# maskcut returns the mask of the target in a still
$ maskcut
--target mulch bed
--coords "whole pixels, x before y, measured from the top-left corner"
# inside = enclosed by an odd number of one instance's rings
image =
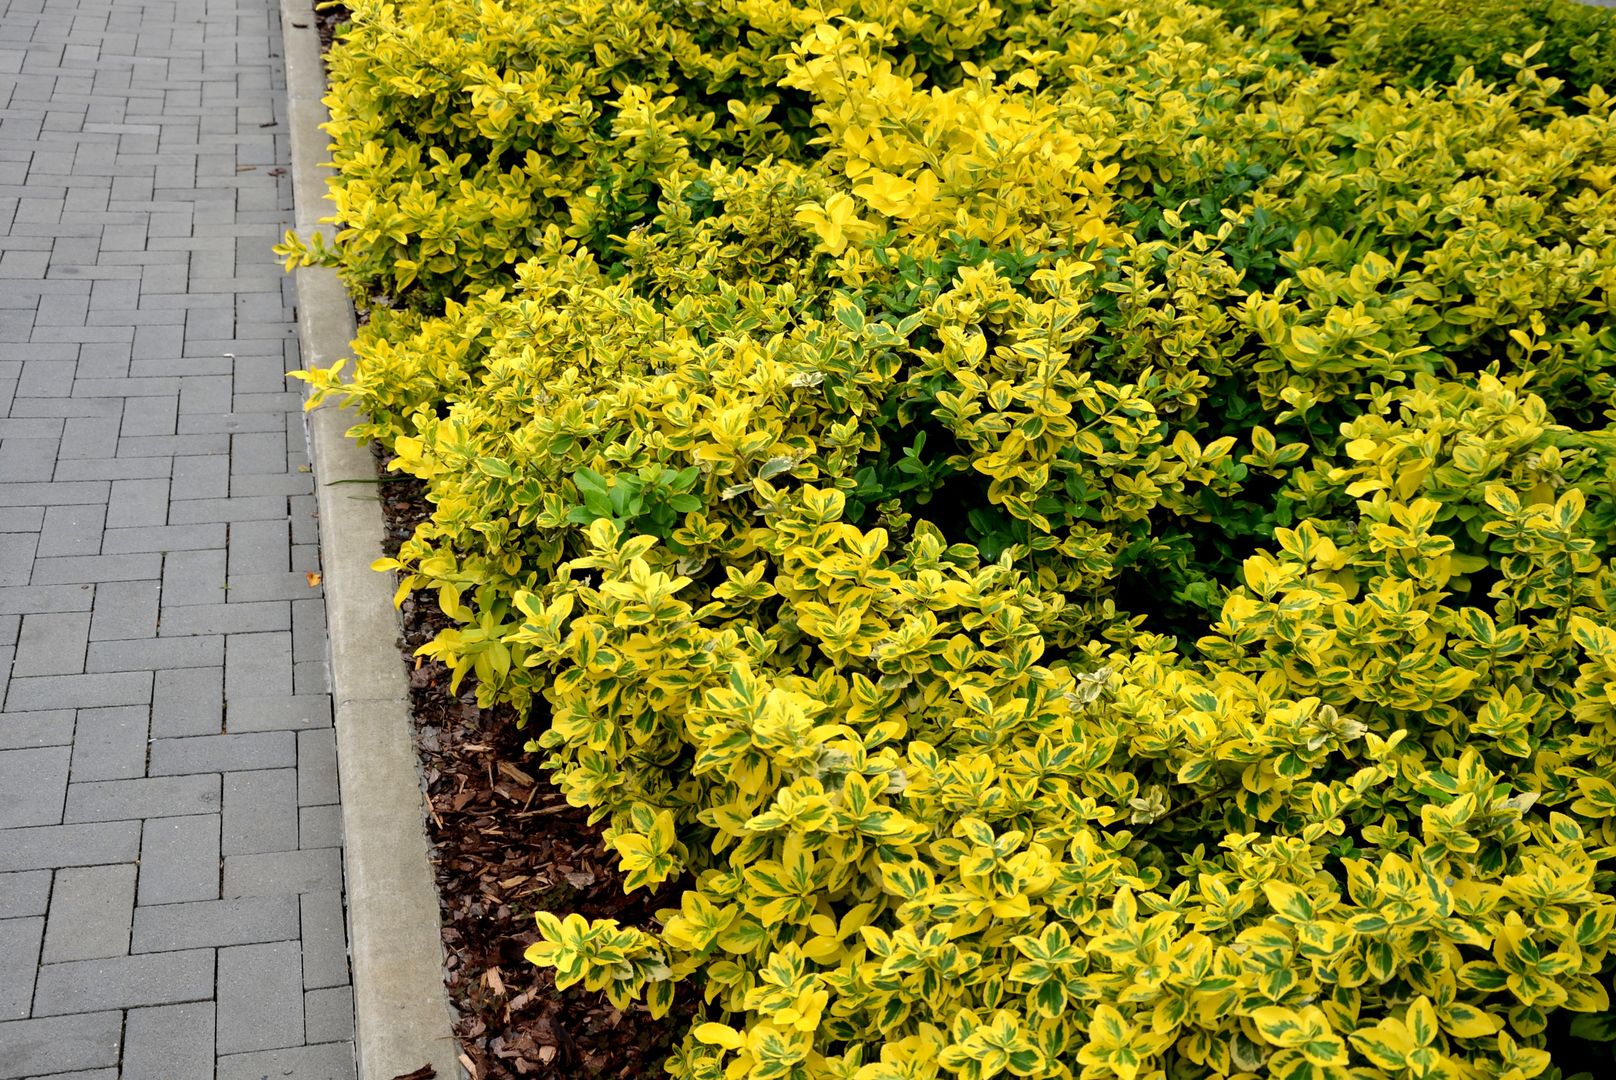
[[[446,667],[413,656],[446,622],[430,593],[416,593],[405,599],[402,657],[409,676],[423,777],[431,807],[428,831],[440,895],[449,992],[457,1013],[456,1034],[476,1080],[524,1078],[650,1078],[658,1076],[674,1037],[694,1012],[694,993],[683,992],[669,1017],[654,1022],[640,1006],[621,1012],[600,993],[556,989],[550,974],[524,961],[522,953],[537,937],[533,916],[539,910],[615,919],[625,925],[648,926],[656,909],[677,905],[666,893],[624,895],[616,860],[583,810],[570,807],[523,744],[532,732],[518,729],[510,709],[479,710],[470,678],[451,694]],[[431,511],[416,481],[395,479],[381,485],[390,554]]]
[[[524,745],[528,737],[509,708],[480,710],[470,677],[452,694],[446,667],[413,654],[447,624],[431,593],[414,593],[402,605],[401,661],[408,672],[421,768],[431,811],[427,825],[442,913],[447,987],[457,1015],[455,1032],[474,1080],[605,1078],[647,1080],[662,1074],[661,1064],[695,1010],[695,993],[682,988],[670,1016],[654,1022],[641,1006],[617,1010],[602,993],[556,989],[551,973],[527,963],[522,952],[538,938],[533,916],[539,910],[615,919],[624,925],[649,926],[657,909],[678,905],[670,890],[625,896],[616,860],[583,810],[571,808]],[[432,511],[418,482],[389,476],[378,462],[389,556]],[[315,11],[323,48],[328,48],[348,11],[337,4],[320,4]]]
[[[317,28],[321,43],[322,54],[330,48],[333,42],[337,28],[349,19],[349,11],[343,3],[316,1],[314,9]]]

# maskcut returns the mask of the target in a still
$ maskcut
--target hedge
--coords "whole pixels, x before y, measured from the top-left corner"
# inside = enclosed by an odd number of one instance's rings
[[[1339,60],[1352,67],[1376,71],[1393,81],[1416,85],[1455,81],[1468,67],[1485,80],[1507,81],[1514,76],[1512,58],[1536,49],[1533,60],[1566,84],[1561,96],[1563,104],[1596,85],[1611,86],[1616,75],[1616,29],[1608,12],[1575,0],[1322,0],[1293,0],[1287,5],[1264,0],[1208,0],[1239,23],[1261,34],[1283,36],[1311,55]]]
[[[857,4],[835,12],[774,3],[360,2],[331,59],[337,245],[282,249],[339,265],[370,310],[353,367],[307,372],[317,398],[345,394],[435,508],[394,561],[401,592],[431,588],[455,624],[422,651],[527,719],[535,751],[573,804],[590,808],[634,888],[678,882],[681,903],[647,928],[542,911],[533,962],[660,1015],[683,980],[700,988],[706,1010],[667,1064],[674,1077],[841,1080],[1018,1077],[1524,1078],[1610,1071],[1616,936],[1616,649],[1609,556],[1616,543],[1616,113],[1598,82],[1576,87],[1525,47],[1486,71],[1435,64],[1396,77],[1354,51],[1361,35],[1252,2],[1233,12],[1163,0]]]

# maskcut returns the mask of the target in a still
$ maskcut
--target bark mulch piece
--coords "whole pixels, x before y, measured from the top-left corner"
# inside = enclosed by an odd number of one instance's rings
[[[603,995],[575,987],[557,992],[550,974],[526,962],[521,953],[538,938],[532,914],[540,910],[616,919],[624,925],[647,926],[658,909],[677,905],[674,892],[624,894],[615,856],[601,843],[599,827],[588,825],[586,811],[570,807],[523,744],[534,732],[519,730],[510,709],[479,710],[470,679],[452,694],[445,666],[412,655],[446,623],[430,593],[418,593],[404,601],[404,662],[408,668],[422,770],[431,808],[428,825],[443,918],[448,990],[457,1012],[456,1035],[477,1080],[528,1078],[612,1078],[644,1080],[658,1076],[675,1036],[694,1014],[696,994],[686,985],[669,1016],[656,1022],[640,1007],[619,1011]],[[416,482],[395,479],[381,485],[391,553],[431,511]]]

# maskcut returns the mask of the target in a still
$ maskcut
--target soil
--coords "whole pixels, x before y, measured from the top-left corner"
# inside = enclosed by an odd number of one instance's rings
[[[335,0],[315,0],[315,18],[320,39],[322,54],[331,47],[338,27],[349,20],[349,10],[345,5]]]
[[[456,1034],[475,1080],[657,1077],[676,1032],[686,1027],[696,1003],[687,987],[669,1016],[654,1022],[640,1006],[617,1010],[603,994],[574,987],[558,992],[549,973],[524,961],[523,950],[538,938],[532,914],[540,910],[616,919],[624,925],[647,926],[657,909],[677,905],[667,893],[625,895],[614,855],[601,842],[599,830],[550,783],[537,757],[522,750],[527,737],[508,708],[478,709],[470,678],[454,694],[444,665],[413,656],[446,622],[430,593],[415,593],[404,599],[402,658],[409,675],[422,774],[432,812],[427,827],[440,895],[449,994],[457,1012]],[[417,481],[389,478],[381,487],[390,555],[431,512]]]

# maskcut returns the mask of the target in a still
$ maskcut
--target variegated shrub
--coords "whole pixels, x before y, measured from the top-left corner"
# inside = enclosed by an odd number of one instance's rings
[[[678,881],[680,902],[647,928],[543,912],[533,962],[658,1014],[691,981],[707,1005],[667,1067],[690,1080],[929,1080],[934,1077],[1520,1080],[1616,1070],[1609,992],[1616,947],[1616,645],[1609,560],[1616,538],[1616,114],[1598,86],[1570,87],[1521,51],[1498,80],[1442,70],[1432,86],[1331,57],[1281,18],[1156,0],[796,7],[766,3],[644,4],[615,19],[587,0],[361,3],[332,63],[339,244],[331,255],[374,304],[352,367],[305,373],[318,394],[352,397],[400,471],[424,480],[435,514],[384,568],[436,596],[456,624],[423,650],[521,714],[559,787],[601,821],[631,888]]]

